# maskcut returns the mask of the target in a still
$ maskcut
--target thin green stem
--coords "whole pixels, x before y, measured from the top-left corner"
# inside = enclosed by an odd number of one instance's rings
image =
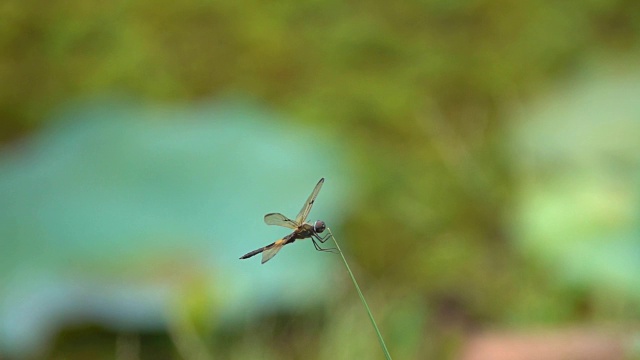
[[[379,342],[387,360],[391,360],[391,357],[386,346],[382,336],[370,310],[363,294],[347,262],[345,257],[338,244],[336,239],[329,228],[327,228],[336,245],[336,247],[341,256],[344,263],[352,280],[362,302],[367,312],[369,317],[378,337]]]

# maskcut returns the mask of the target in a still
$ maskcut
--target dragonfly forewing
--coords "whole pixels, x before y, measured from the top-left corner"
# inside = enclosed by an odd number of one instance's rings
[[[264,222],[268,225],[276,225],[286,227],[292,229],[296,229],[299,225],[295,222],[282,214],[278,213],[270,213],[265,215]]]
[[[321,178],[300,211],[295,220],[296,223],[301,224],[305,222],[315,200],[324,182],[324,178]]]

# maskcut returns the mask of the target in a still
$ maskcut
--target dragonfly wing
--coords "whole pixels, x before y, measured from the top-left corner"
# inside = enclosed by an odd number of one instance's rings
[[[281,250],[285,243],[285,239],[282,239],[277,241],[272,245],[263,251],[262,259],[261,263],[263,264],[265,263],[272,258]]]
[[[299,224],[303,224],[306,220],[307,216],[308,216],[314,202],[324,182],[324,178],[321,178],[315,187],[311,194],[307,200],[304,204],[301,210],[294,221]]]
[[[286,227],[292,229],[296,229],[298,226],[294,221],[279,213],[270,213],[266,215],[265,214],[264,220],[267,225],[276,225]]]

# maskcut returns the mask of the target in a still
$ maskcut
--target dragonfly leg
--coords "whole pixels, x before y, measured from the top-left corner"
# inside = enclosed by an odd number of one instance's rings
[[[314,238],[312,237],[311,239],[313,243],[316,250],[319,251],[327,252],[336,253],[337,249],[335,248],[323,248],[317,243],[316,242]]]
[[[321,242],[322,243],[326,242],[328,239],[332,237],[332,234],[329,233],[324,235],[325,236],[320,236],[320,235],[316,233],[315,235],[317,240]]]

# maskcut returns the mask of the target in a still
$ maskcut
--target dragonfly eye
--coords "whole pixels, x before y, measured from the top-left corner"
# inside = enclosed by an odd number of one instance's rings
[[[314,230],[316,233],[320,233],[324,232],[326,228],[326,224],[322,221],[321,220],[317,220],[314,224]]]

